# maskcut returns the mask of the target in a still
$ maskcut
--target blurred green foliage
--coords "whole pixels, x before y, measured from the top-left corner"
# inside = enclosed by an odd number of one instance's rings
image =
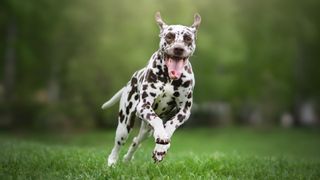
[[[197,49],[192,61],[196,78],[195,103],[218,101],[230,103],[234,111],[235,122],[244,106],[253,105],[261,109],[262,113],[267,119],[272,121],[282,113],[288,111],[294,114],[299,103],[310,99],[318,104],[320,100],[320,68],[319,53],[320,41],[319,30],[320,26],[319,1],[311,0],[300,1],[296,0],[275,0],[265,1],[245,0],[241,1],[231,0],[208,0],[146,1],[113,0],[109,1],[98,0],[94,1],[78,0],[71,1],[35,0],[24,1],[14,0],[1,0],[0,5],[0,30],[1,34],[0,49],[0,75],[0,110],[1,126],[45,129],[106,127],[116,123],[116,107],[104,112],[100,110],[100,105],[109,98],[128,81],[132,73],[146,64],[151,55],[158,47],[158,28],[154,21],[154,12],[160,11],[167,24],[178,24],[191,25],[194,13],[199,12],[203,18],[198,35]]]

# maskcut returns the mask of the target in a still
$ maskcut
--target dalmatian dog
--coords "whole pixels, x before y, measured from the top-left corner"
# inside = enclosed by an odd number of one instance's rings
[[[194,22],[192,26],[174,25],[168,25],[163,21],[159,12],[155,13],[155,19],[160,28],[160,48],[153,54],[146,67],[134,73],[130,81],[108,101],[102,105],[102,109],[110,107],[120,99],[120,105],[114,146],[108,158],[108,165],[111,166],[117,162],[119,151],[126,141],[136,119],[141,119],[141,125],[140,130],[137,136],[133,138],[133,141],[124,157],[124,161],[130,161],[141,142],[151,135],[153,135],[156,144],[152,156],[155,162],[162,161],[170,146],[170,139],[176,129],[184,123],[189,117],[192,104],[193,89],[195,84],[194,76],[189,58],[193,55],[196,47],[196,36],[201,20],[200,14],[194,14]]]

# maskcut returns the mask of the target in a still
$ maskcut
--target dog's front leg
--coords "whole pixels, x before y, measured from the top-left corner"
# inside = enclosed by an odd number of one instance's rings
[[[191,112],[192,100],[192,98],[191,98],[182,103],[181,107],[176,115],[170,120],[166,122],[165,126],[165,130],[169,138],[171,138],[171,137],[177,128],[187,121],[190,116]]]
[[[189,117],[192,104],[192,99],[190,98],[189,100],[182,103],[181,105],[182,105],[179,111],[178,112],[171,120],[167,121],[164,127],[169,139],[170,139],[176,129],[184,123]],[[155,152],[159,152],[153,154],[153,158],[157,161],[162,161],[167,152],[170,147],[170,143],[168,144],[156,144],[154,153]]]
[[[164,128],[163,121],[157,115],[152,108],[151,104],[153,104],[153,102],[152,98],[144,98],[144,100],[141,100],[137,107],[137,113],[136,113],[139,118],[143,119],[152,127],[154,131],[153,134],[156,144],[156,145],[153,152],[153,156],[152,156],[155,162],[160,162],[166,154],[167,150],[170,146],[170,141],[168,136]]]
[[[167,144],[169,143],[169,139],[167,134],[164,128],[163,122],[161,118],[159,118],[152,108],[152,104],[154,103],[154,96],[150,96],[149,93],[143,92],[139,103],[137,106],[137,110],[136,115],[140,118],[144,120],[151,126],[154,131],[153,135],[156,143],[159,144]]]

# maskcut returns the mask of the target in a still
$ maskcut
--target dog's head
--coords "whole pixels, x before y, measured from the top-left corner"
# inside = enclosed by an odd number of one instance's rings
[[[181,25],[168,25],[163,21],[159,12],[155,14],[156,21],[160,28],[160,49],[164,54],[165,63],[168,69],[168,73],[171,79],[179,79],[183,70],[185,63],[194,52],[196,47],[195,43],[197,31],[200,25],[201,19],[200,15],[196,13],[194,16],[194,21],[193,25],[189,27]]]

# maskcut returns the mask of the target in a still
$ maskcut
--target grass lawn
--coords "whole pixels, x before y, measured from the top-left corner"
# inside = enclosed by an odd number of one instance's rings
[[[16,134],[0,133],[0,179],[120,179],[320,179],[320,133],[318,129],[307,130],[303,129],[280,129],[258,130],[243,128],[229,128],[225,129],[179,129],[173,137],[170,152],[161,164],[153,164],[151,154],[154,145],[152,138],[148,139],[137,152],[133,161],[128,164],[121,163],[110,169],[105,164],[107,155],[110,151],[113,143],[114,131],[103,131],[87,133],[47,135],[39,134]],[[121,154],[123,155],[127,149],[129,143],[127,143]],[[130,141],[136,132],[132,132]]]

